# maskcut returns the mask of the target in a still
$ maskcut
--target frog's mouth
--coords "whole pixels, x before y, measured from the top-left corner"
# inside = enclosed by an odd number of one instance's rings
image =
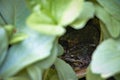
[[[76,30],[70,27],[67,27],[67,32],[59,39],[59,43],[63,46],[64,50],[64,54],[61,56],[61,60],[62,59],[67,62],[67,63],[71,65],[71,66],[75,71],[79,77],[83,77],[81,76],[85,75],[86,71],[86,69],[90,63],[92,54],[96,48],[99,43],[100,37],[100,28],[99,28],[95,26],[99,26],[99,23],[96,22],[96,19],[91,19],[93,20],[88,21],[87,25],[82,29]]]

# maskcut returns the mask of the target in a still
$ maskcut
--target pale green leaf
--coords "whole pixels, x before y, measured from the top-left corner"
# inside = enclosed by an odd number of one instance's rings
[[[26,29],[26,31],[29,37],[23,41],[19,43],[14,45],[9,49],[8,54],[6,57],[6,59],[2,66],[1,65],[0,72],[0,76],[2,77],[11,76],[15,74],[22,69],[31,64],[35,63],[35,62],[43,59],[49,56],[51,52],[50,52],[52,48],[55,37],[51,36],[44,35],[30,30],[31,29]]]
[[[58,52],[58,56],[61,56],[64,52],[64,51],[63,47],[59,44],[57,46]]]
[[[104,8],[111,16],[112,14],[112,18],[113,17],[116,19],[120,21],[120,0],[97,0]]]
[[[71,25],[73,28],[78,29],[83,28],[88,20],[94,17],[94,12],[95,10],[93,4],[90,2],[84,2],[83,9],[80,15],[79,16]]]
[[[26,69],[23,70],[19,72],[19,73],[14,76],[10,77],[6,77],[2,80],[31,80],[26,70]]]
[[[26,6],[25,0],[0,0],[0,11],[2,15],[3,16],[5,21],[9,24],[11,24],[16,26],[20,29],[22,29],[18,27],[23,27],[25,24],[26,17],[28,16],[30,12],[29,11]]]
[[[104,41],[97,47],[97,48],[94,53],[92,58],[91,67],[91,68],[94,74],[95,73],[99,74],[103,77],[106,78],[110,77],[119,72],[120,72],[120,62],[119,64],[120,58],[120,41],[115,40],[111,39],[109,39]]]
[[[32,66],[27,67],[27,70],[29,75],[31,79],[32,80],[42,80],[42,72],[43,72],[40,67],[36,65],[32,65]]]
[[[86,79],[89,80],[104,80],[106,79],[101,78],[101,76],[97,74],[92,73],[92,70],[91,72],[90,67],[88,67],[87,72]]]
[[[117,80],[120,80],[120,72],[119,74],[117,74],[113,77]]]
[[[0,12],[0,25],[5,25],[5,23],[3,19],[3,17]]]
[[[69,64],[68,64],[62,60],[58,58],[57,58],[55,63],[53,64],[55,64],[55,68],[56,68],[58,74],[59,80],[78,80],[78,79],[75,73],[72,68],[71,68]]]
[[[10,39],[14,32],[14,27],[11,25],[5,25],[4,28],[6,31],[9,39]]]
[[[83,0],[69,0],[71,1],[69,5],[68,5],[66,9],[63,13],[60,19],[59,24],[61,25],[65,25],[65,26],[71,23],[79,16],[81,12],[83,7],[82,8],[83,4]],[[65,3],[65,5],[66,5],[66,4]]]
[[[38,0],[40,1],[36,0],[27,0],[28,4],[32,7],[33,11],[38,13],[40,11],[47,15],[48,16],[56,23],[58,23],[58,22],[66,8],[70,3],[72,0],[59,0],[61,1],[55,0]]]
[[[3,62],[7,53],[8,43],[8,39],[6,31],[1,27],[0,28],[0,67]]]
[[[30,73],[30,74],[32,78],[32,80],[37,80],[41,80],[39,74],[40,76],[40,70],[37,69],[44,69],[42,70],[47,69],[51,66],[52,66],[56,59],[58,50],[57,49],[57,45],[55,42],[53,49],[51,51],[51,55],[48,57],[34,64],[31,64],[33,65],[27,68],[29,73]],[[36,71],[35,72],[35,73],[32,72]],[[34,69],[31,69],[32,68]],[[37,78],[38,78],[39,79],[37,79]]]
[[[49,69],[45,71],[44,77],[43,80],[59,80],[57,73],[55,69],[49,68]]]
[[[54,23],[50,17],[41,12],[39,13],[34,13],[28,18],[27,23],[30,28],[35,30],[41,33],[43,33],[49,35],[61,35],[66,31],[64,30],[66,29],[62,28],[63,27],[55,24]]]
[[[51,17],[54,22],[62,25],[67,25],[71,23],[71,22],[75,20],[75,18],[77,18],[81,11],[83,2],[85,0],[59,0],[61,1],[55,0],[39,0],[41,1],[36,0],[36,2],[40,4],[41,8],[41,11],[45,12],[47,15]]]
[[[31,29],[33,29],[41,33],[49,35],[53,35],[56,36],[56,35],[60,36],[64,34],[65,33],[65,29],[61,26],[54,25],[48,24],[38,24],[34,25],[30,25]]]
[[[56,60],[58,51],[57,47],[58,43],[57,45],[54,41],[53,46],[53,47],[50,52],[50,56],[49,56],[46,58],[40,61],[35,64],[32,65],[37,65],[41,67],[43,69],[47,69],[51,67],[55,61]]]
[[[117,38],[120,34],[120,21],[117,20],[107,12],[106,11],[105,9],[97,5],[95,6],[96,8],[96,15],[105,25],[109,32],[112,37]]]
[[[14,44],[22,41],[29,37],[27,34],[23,33],[15,33],[17,34],[13,34],[13,36],[11,38],[9,43],[12,44]]]
[[[36,12],[34,12],[28,17],[27,22],[28,25],[32,25],[43,24],[54,24],[54,23],[50,17],[46,14],[40,11]]]
[[[33,9],[34,9],[33,14],[28,18],[27,23],[29,26],[30,27],[35,30],[40,32],[43,33],[51,35],[56,35],[60,36],[64,34],[65,33],[65,29],[62,27],[66,26],[71,23],[78,17],[81,12],[83,1],[84,0],[59,0],[61,1],[55,0],[41,0],[39,1],[34,1],[33,3],[37,4],[35,5]],[[31,6],[32,1],[28,1],[28,2]],[[37,2],[39,3],[36,3]],[[74,6],[75,5],[77,6]]]

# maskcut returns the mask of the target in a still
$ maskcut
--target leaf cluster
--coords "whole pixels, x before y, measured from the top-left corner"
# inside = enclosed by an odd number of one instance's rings
[[[61,56],[64,52],[62,46],[58,43],[58,39],[66,32],[66,28],[67,26],[71,26],[76,29],[81,29],[86,25],[87,21],[96,16],[99,20],[101,31],[101,38],[102,40],[93,54],[91,63],[90,64],[88,69],[87,70],[86,79],[89,80],[104,80],[112,76],[117,80],[119,80],[120,66],[119,59],[120,61],[120,9],[119,11],[120,5],[120,1],[118,0],[62,0],[9,0],[0,0],[0,56],[0,79],[7,80],[78,80],[78,78],[75,73],[71,66],[61,59],[57,57]]]

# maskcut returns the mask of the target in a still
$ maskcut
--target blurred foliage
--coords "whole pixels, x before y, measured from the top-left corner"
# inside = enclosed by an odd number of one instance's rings
[[[74,72],[70,65],[66,63],[62,60],[58,58],[56,58],[64,53],[63,48],[59,45],[58,41],[59,37],[63,35],[66,31],[66,27],[69,25],[76,29],[80,29],[84,27],[88,20],[89,20],[95,16],[99,19],[100,24],[101,28],[101,34],[102,40],[93,54],[91,63],[87,71],[87,75],[86,76],[87,80],[104,80],[109,77],[114,76],[116,80],[119,80],[120,74],[119,76],[120,70],[120,62],[119,64],[120,56],[120,9],[119,11],[120,5],[120,0],[25,0],[0,0],[0,56],[0,79],[7,80],[77,80],[77,77]]]

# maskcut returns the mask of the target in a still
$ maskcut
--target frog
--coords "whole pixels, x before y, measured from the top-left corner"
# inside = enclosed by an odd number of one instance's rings
[[[82,42],[84,43],[79,43],[73,46],[68,49],[67,48],[64,52],[64,56],[63,54],[61,58],[63,59],[72,66],[75,71],[78,69],[80,69],[84,68],[88,66],[91,60],[91,56],[93,51],[95,50],[93,49],[97,46],[94,44],[90,43],[86,43]]]
[[[90,63],[92,54],[96,48],[99,43],[100,35],[99,31],[100,33],[100,31],[98,27],[95,27],[98,25],[94,23],[94,20],[90,20],[87,24],[83,29],[79,29],[77,30],[73,28],[70,26],[69,25],[66,29],[67,31],[61,38],[60,36],[59,43],[63,46],[64,50],[64,54],[60,57],[62,59],[70,65],[72,66],[72,67],[75,71],[76,72],[80,72],[80,75],[85,73],[85,69],[87,68]]]

